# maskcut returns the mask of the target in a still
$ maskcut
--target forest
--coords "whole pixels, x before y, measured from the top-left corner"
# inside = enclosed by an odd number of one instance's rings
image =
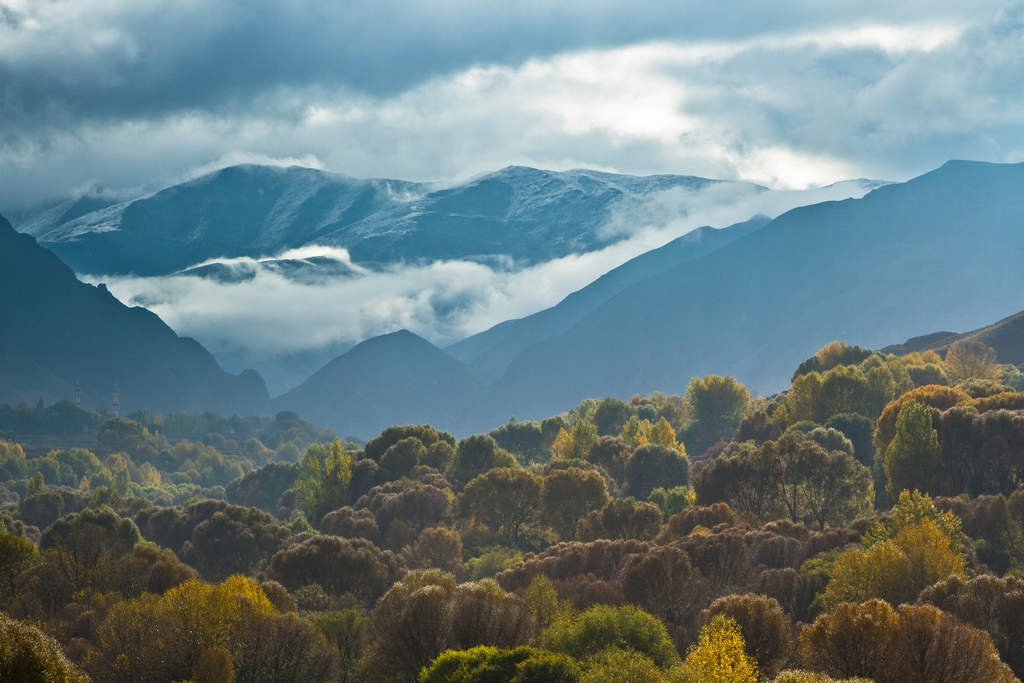
[[[337,436],[287,411],[270,417],[135,413],[121,417],[80,409],[70,402],[0,407],[0,681],[78,681],[178,683],[336,682],[583,683],[626,681],[641,683],[1007,682],[1024,679],[1024,374],[978,341],[957,341],[945,353],[917,352],[899,357],[837,342],[829,343],[795,369],[789,390],[770,397],[754,396],[734,377],[694,377],[680,394],[591,399],[547,419],[516,421],[461,439],[427,425],[394,425],[366,443]]]

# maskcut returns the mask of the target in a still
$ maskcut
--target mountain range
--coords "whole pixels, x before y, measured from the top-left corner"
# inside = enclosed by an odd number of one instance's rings
[[[883,347],[892,339],[905,339],[924,329],[971,329],[1024,309],[1024,164],[1006,165],[951,161],[939,169],[904,183],[881,187],[861,198],[797,208],[694,262],[680,265],[631,285],[565,331],[521,351],[498,380],[477,400],[479,420],[468,425],[471,429],[515,416],[540,417],[590,396],[624,396],[652,391],[683,392],[690,378],[710,373],[734,375],[758,393],[771,394],[787,386],[792,368],[828,341],[839,339],[869,347]]]
[[[406,330],[364,341],[273,401],[274,410],[292,409],[345,435],[369,437],[390,423],[426,421],[463,435],[489,429],[515,416],[520,419],[540,418],[567,409],[584,398],[684,391],[691,377],[712,373],[734,375],[757,393],[769,394],[786,387],[793,367],[833,338],[876,348],[930,329],[976,329],[1024,309],[1024,164],[953,162],[904,183],[877,186],[862,198],[823,202],[786,211],[773,219],[762,216],[723,229],[701,228],[623,264],[549,309],[501,324],[442,350]],[[378,216],[394,210],[394,234],[373,232],[367,218],[325,231],[325,219],[275,232],[265,220],[249,237],[227,230],[251,256],[256,241],[277,255],[314,235],[350,250],[354,260],[380,258],[385,241],[396,254],[430,259],[443,252],[465,258],[543,259],[578,249],[597,248],[610,234],[606,223],[623,201],[641,201],[642,192],[625,193],[626,182],[589,171],[557,174],[513,167],[453,189],[439,191],[412,184],[399,186],[414,199],[387,200],[386,181],[359,181],[370,202],[382,201]],[[138,202],[99,209],[122,218],[101,230],[95,210],[67,221],[39,219],[23,228],[50,239],[46,243],[89,273],[86,263],[128,266],[130,251],[114,254],[116,244],[145,243],[147,231],[170,222],[146,224],[131,206],[154,206],[159,193]],[[168,259],[155,273],[202,262],[214,242],[202,230],[194,240],[180,225],[172,235],[181,245],[207,250]],[[571,184],[599,187],[593,210],[572,221],[580,196]],[[245,166],[201,179],[210,184],[270,172]],[[566,191],[544,190],[545,201],[527,202],[530,193],[511,180],[530,188],[550,181]],[[203,277],[235,277],[206,262]],[[337,202],[316,215],[340,215]]]
[[[241,257],[267,258],[311,244],[347,249],[353,260],[369,267],[398,262],[420,262],[449,259],[489,260],[503,259],[526,265],[596,249],[622,239],[623,235],[606,229],[615,212],[639,208],[654,194],[671,190],[698,192],[713,185],[729,184],[737,197],[768,191],[754,184],[672,175],[638,177],[584,170],[554,172],[522,167],[510,167],[452,187],[440,188],[428,184],[386,179],[358,179],[308,168],[244,165],[225,168],[141,198],[81,213],[95,204],[75,202],[46,211],[18,225],[80,273],[96,275],[136,274],[141,276],[168,275],[217,259]]]
[[[692,244],[682,240],[641,256],[549,310],[502,325],[450,347],[451,361],[500,378],[455,405],[465,405],[462,416],[442,425],[462,434],[488,429],[515,415],[518,419],[538,418],[559,412],[588,397],[628,396],[657,390],[682,393],[691,377],[712,373],[734,375],[758,393],[769,394],[786,387],[793,367],[833,338],[877,348],[926,328],[971,329],[1024,307],[1024,166],[951,161],[941,168],[907,182],[878,188],[864,197],[794,209],[759,227],[758,223],[695,235]],[[306,384],[274,402],[280,408],[301,395],[306,404],[328,404],[344,390],[339,382],[337,392],[315,392]],[[702,237],[711,241],[700,256],[693,250]],[[680,254],[685,245],[694,259]]]
[[[42,398],[46,404],[73,398],[78,386],[83,407],[111,409],[113,388],[117,385],[121,412],[143,409],[163,412],[212,410],[222,414],[263,414],[270,409],[268,392],[260,375],[251,371],[236,375],[227,374],[198,342],[178,336],[154,314],[146,309],[126,307],[101,285],[97,287],[80,282],[71,269],[50,252],[40,247],[31,236],[17,233],[8,221],[0,216],[0,403],[35,402]]]
[[[583,254],[609,249],[593,258],[611,266],[702,224],[727,225],[762,211],[774,217],[791,206],[862,195],[883,182],[854,180],[797,192],[779,192],[749,183],[677,175],[633,176],[587,170],[551,171],[513,166],[450,186],[381,179],[358,179],[308,168],[245,165],[225,168],[129,201],[114,204],[102,196],[85,196],[19,216],[18,229],[32,235],[92,283],[106,281],[126,303],[158,308],[179,326],[185,316],[192,320],[185,330],[212,349],[223,366],[234,371],[257,368],[274,394],[292,389],[334,357],[364,339],[367,333],[317,332],[313,343],[297,329],[294,342],[250,345],[252,331],[275,323],[275,313],[261,314],[247,325],[226,325],[194,315],[203,304],[195,298],[217,301],[218,287],[252,288],[247,300],[258,300],[269,286],[298,298],[314,292],[307,287],[330,286],[339,297],[357,296],[369,277],[380,283],[411,281],[405,272],[447,260],[498,280],[532,267],[579,259]],[[507,296],[498,284],[493,302],[472,300],[478,295],[445,285],[416,305],[431,307],[414,315],[420,334],[450,342],[452,329],[480,329],[471,322],[449,319],[467,315],[495,319],[479,309]],[[521,331],[471,365],[495,379],[517,352],[537,340]],[[374,333],[412,323],[372,313],[361,325]],[[567,307],[589,312],[581,300],[558,309],[555,316],[575,322]],[[586,283],[590,275],[557,285],[561,296]],[[603,285],[588,290],[585,300],[598,301],[595,293],[613,290]],[[460,359],[486,336],[453,351]],[[717,244],[718,236],[702,246],[705,252]],[[175,318],[169,309],[178,306],[184,311]],[[644,267],[661,268],[652,260]]]

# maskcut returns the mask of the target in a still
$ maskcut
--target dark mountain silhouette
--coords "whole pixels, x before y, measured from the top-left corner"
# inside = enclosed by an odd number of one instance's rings
[[[955,341],[966,340],[979,341],[996,350],[997,354],[997,362],[1024,366],[1024,310],[995,323],[979,329],[959,334],[950,332],[938,332],[913,338],[904,343],[883,348],[883,352],[903,355],[917,351],[932,350],[943,354]]]
[[[676,266],[696,260],[770,222],[767,216],[757,216],[748,221],[722,229],[707,227],[698,228],[661,247],[643,254],[612,270],[584,288],[573,293],[554,306],[521,319],[502,322],[494,327],[445,348],[447,352],[488,376],[494,378],[500,377],[513,359],[523,350],[540,342],[563,333],[588,314],[631,285]]]
[[[532,419],[563,410],[586,397],[616,396],[626,398],[635,393],[683,391],[691,377],[709,373],[732,374],[760,393],[771,393],[786,387],[793,367],[833,338],[875,348],[923,329],[970,329],[1022,309],[1024,294],[1024,164],[1006,165],[951,161],[939,169],[905,183],[878,188],[860,200],[829,202],[788,211],[766,226],[699,259],[635,283],[580,320],[568,330],[522,351],[509,365],[502,378],[480,395],[464,430],[490,428],[512,416]]]
[[[51,402],[72,398],[76,382],[80,383],[84,407],[110,406],[115,381],[119,387],[121,412],[144,408],[160,412],[213,410],[223,414],[264,414],[269,408],[269,399],[264,381],[252,370],[237,376],[226,373],[199,343],[189,338],[180,338],[151,311],[123,306],[103,285],[96,287],[80,282],[69,268],[30,236],[16,232],[8,221],[0,217],[0,402]]]
[[[311,422],[329,427],[339,434],[369,438],[393,424],[428,423],[443,427],[457,424],[473,398],[485,385],[478,374],[427,341],[406,330],[400,331],[366,340],[332,361],[299,386],[274,400],[274,409],[295,411]]]

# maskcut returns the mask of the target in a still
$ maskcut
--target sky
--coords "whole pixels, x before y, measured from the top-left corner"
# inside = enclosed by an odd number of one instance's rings
[[[0,0],[0,212],[16,215],[55,200],[89,193],[126,200],[225,166],[245,162],[307,166],[346,174],[452,184],[514,164],[557,170],[579,167],[639,175],[671,173],[750,181],[779,190],[803,190],[854,177],[903,181],[954,159],[1024,162],[1024,3],[1001,0],[863,0],[857,3],[816,0],[736,0],[725,2],[558,0],[219,0]],[[688,222],[671,215],[609,251],[542,264],[536,270],[510,273],[458,261],[406,268],[317,290],[263,274],[246,285],[225,289],[194,278],[106,280],[122,301],[149,305],[179,333],[193,335],[221,356],[242,349],[244,359],[342,344],[406,326],[440,344],[552,304],[626,259],[695,227],[696,210]],[[760,207],[746,206],[750,214],[725,211],[716,226],[747,218]]]
[[[517,163],[556,170],[583,167],[636,174],[679,173],[752,181],[779,188],[800,188],[857,176],[904,180],[956,157],[1010,163],[1024,156],[1024,2],[927,0],[842,2],[737,0],[729,3],[518,0],[497,4],[468,0],[76,0],[0,0],[0,211],[18,211],[58,197],[93,191],[128,197],[157,189],[213,168],[243,161],[309,165],[355,176],[450,182]]]

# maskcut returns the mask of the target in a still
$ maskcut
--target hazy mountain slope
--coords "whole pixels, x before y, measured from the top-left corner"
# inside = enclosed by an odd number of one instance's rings
[[[561,410],[588,396],[627,396],[658,390],[682,392],[691,376],[713,373],[732,373],[760,393],[784,389],[794,366],[832,338],[879,348],[892,338],[906,338],[919,329],[969,329],[1020,310],[1024,301],[1024,166],[951,161],[937,170],[903,184],[884,186],[861,199],[824,203],[787,212],[768,225],[702,258],[639,282],[614,297],[563,334],[524,350],[509,366],[503,378],[478,397],[479,410],[466,426],[476,430],[502,422],[512,413],[521,418],[537,417]]]
[[[945,332],[940,332],[913,338],[903,344],[887,347],[881,350],[901,355],[917,351],[932,350],[943,353],[955,342],[961,340],[972,340],[979,341],[996,350],[998,363],[1024,364],[1024,310],[985,327],[960,334]]]
[[[307,244],[326,232],[351,224],[424,191],[426,186],[401,181],[356,179],[312,169],[246,165],[226,168],[142,198],[105,208],[56,225],[45,222],[27,222],[25,229],[80,273],[157,275],[171,273],[216,257],[269,256]]]
[[[402,330],[362,342],[346,353],[334,359],[299,386],[274,400],[274,410],[293,410],[315,424],[324,425],[345,436],[373,437],[391,424],[428,423],[444,427],[458,423],[470,400],[485,385],[479,375],[427,341],[408,331]]]
[[[532,263],[599,248],[624,237],[604,229],[615,212],[641,207],[652,194],[674,189],[697,191],[722,182],[686,176],[636,177],[582,170],[555,172],[512,166],[455,187],[432,191],[429,185],[394,180],[358,179],[312,169],[246,165],[226,168],[142,198],[82,214],[83,206],[56,207],[25,222],[23,229],[60,256],[79,273],[165,275],[216,258],[276,256],[286,250],[310,244],[347,248],[355,261],[371,265],[405,261],[509,258],[521,263]],[[740,195],[759,194],[766,190],[750,183],[726,183]]]
[[[659,248],[643,254],[614,269],[582,289],[571,294],[555,306],[517,320],[507,321],[446,348],[447,352],[488,376],[496,378],[502,375],[510,362],[524,349],[564,332],[581,319],[630,285],[676,266],[696,260],[770,222],[769,217],[759,216],[748,221],[721,229],[706,227],[699,228]]]
[[[237,376],[226,373],[196,340],[180,338],[154,314],[144,309],[125,307],[102,286],[96,287],[79,282],[72,271],[53,254],[40,247],[31,236],[17,233],[6,219],[0,219],[0,402],[71,399],[76,381],[80,381],[85,407],[110,406],[110,393],[116,380],[119,386],[121,411],[145,408],[157,411],[203,411],[206,407],[220,413],[263,414],[269,407],[267,391],[262,379],[253,371]]]

